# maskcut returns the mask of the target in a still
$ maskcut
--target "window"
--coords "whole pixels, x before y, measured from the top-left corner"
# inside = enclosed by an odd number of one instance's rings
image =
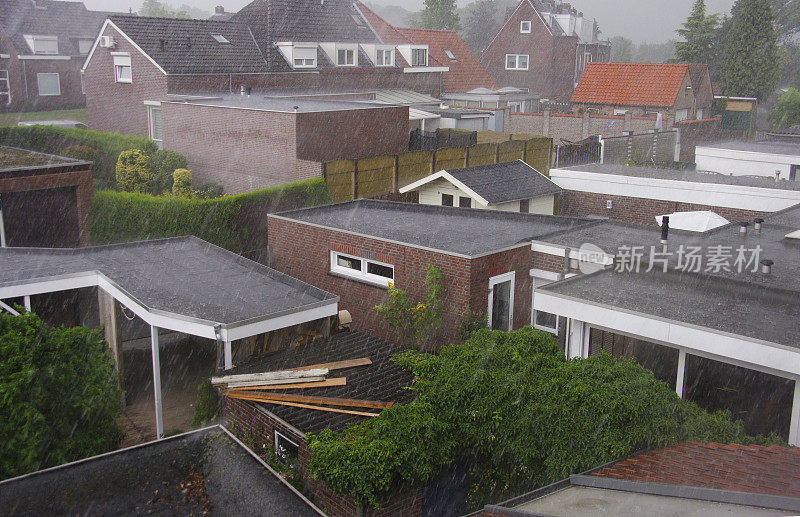
[[[294,465],[299,455],[299,445],[285,436],[285,435],[276,430],[274,431],[275,447],[275,452],[279,459],[279,461]]]
[[[58,42],[57,37],[53,36],[24,35],[24,37],[33,54],[58,55]]]
[[[161,108],[153,106],[148,106],[148,113],[149,133],[150,139],[156,143],[159,149],[163,149],[162,115]]]
[[[698,109],[697,112],[696,116],[697,120],[702,120],[704,117],[704,112],[702,108],[700,109]]]
[[[528,55],[510,54],[506,54],[506,70],[528,70],[528,63],[529,57]]]
[[[512,329],[513,315],[513,306],[515,275],[514,271],[505,274],[496,276],[489,279],[488,316],[488,320],[491,330],[495,330],[508,331]]]
[[[337,66],[355,66],[355,51],[352,49],[338,49],[337,54]]]
[[[9,77],[7,70],[0,70],[0,105],[9,105],[11,102],[11,97]]]
[[[428,65],[428,50],[425,48],[418,48],[416,49],[412,49],[412,53],[411,66],[419,66],[423,67]]]
[[[520,33],[527,34],[527,33],[531,33],[531,21],[521,21],[520,26]]]
[[[389,49],[378,49],[376,56],[376,66],[393,66],[393,50]]]
[[[521,200],[520,203],[520,213],[530,213],[530,201],[528,200]]]
[[[78,51],[80,55],[86,55],[89,53],[94,42],[94,40],[88,39],[79,39],[78,42]]]
[[[533,327],[537,329],[552,333],[557,335],[558,331],[558,316],[554,314],[542,311],[537,311],[532,309],[532,313],[531,318]],[[534,307],[533,302],[535,299],[536,289],[553,282],[558,279],[558,274],[550,272],[543,271],[538,273],[544,275],[548,275],[548,278],[537,276],[532,276],[533,286],[532,303],[531,307]]]
[[[454,196],[450,194],[442,194],[442,206],[450,206],[450,207],[454,206]]]
[[[59,73],[38,73],[37,75],[38,91],[40,96],[57,96],[61,94]]]
[[[331,272],[383,287],[388,287],[389,283],[394,281],[394,266],[385,263],[353,256],[334,251],[331,251]]]
[[[317,47],[294,47],[292,50],[294,68],[315,68],[317,65]]]
[[[459,196],[459,207],[464,208],[471,208],[472,206],[472,199],[469,197]]]
[[[457,61],[456,57],[450,49],[444,48],[446,49],[443,49],[444,52],[449,59],[454,62]]]
[[[677,110],[676,111],[676,116],[675,121],[678,122],[687,120],[689,115],[689,110],[687,109],[679,109]]]
[[[115,80],[118,83],[132,83],[132,76],[131,59],[129,55],[114,55],[112,54],[114,62]]]
[[[221,34],[211,34],[211,37],[217,42],[223,44],[228,44],[231,42]]]

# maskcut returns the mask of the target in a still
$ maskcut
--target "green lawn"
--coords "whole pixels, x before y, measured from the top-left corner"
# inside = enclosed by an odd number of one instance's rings
[[[44,111],[38,112],[4,113],[0,113],[0,127],[7,126],[16,126],[21,121],[59,120],[73,120],[86,123],[86,109],[74,109],[72,110]]]

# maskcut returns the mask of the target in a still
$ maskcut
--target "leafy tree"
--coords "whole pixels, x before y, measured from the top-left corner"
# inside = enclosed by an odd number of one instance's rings
[[[121,152],[118,159],[116,167],[116,175],[117,187],[123,191],[143,193],[151,193],[155,189],[156,181],[156,175],[151,169],[148,157],[143,153],[136,149]]]
[[[769,114],[768,118],[773,128],[780,129],[784,129],[794,125],[800,124],[800,92],[792,86],[778,98],[775,106]]]
[[[185,19],[190,17],[185,10],[177,10],[173,8],[165,2],[160,2],[157,0],[144,0],[138,12],[139,16],[170,18],[180,18]]]
[[[633,62],[634,52],[636,50],[636,46],[630,39],[619,36],[611,37],[611,61],[613,62],[628,63]]]
[[[423,28],[443,30],[457,30],[461,29],[458,15],[456,11],[456,5],[455,0],[425,0],[423,9],[420,14],[420,21]]]
[[[471,483],[469,501],[473,508],[533,489],[643,449],[657,448],[688,440],[747,443],[781,443],[777,437],[753,439],[744,434],[741,422],[732,422],[729,412],[708,413],[687,401],[633,360],[619,360],[606,354],[588,359],[567,360],[551,335],[527,327],[513,332],[479,330],[463,345],[445,347],[438,356],[409,351],[392,359],[415,374],[415,400],[405,405],[396,404],[382,411],[379,416],[336,433],[328,430],[309,438],[311,473],[335,491],[352,495],[358,503],[377,505],[390,489],[402,484],[421,485],[445,467],[453,464],[468,465]]]
[[[120,410],[120,394],[117,384],[117,375],[100,331],[83,328],[50,328],[34,314],[24,312],[18,316],[0,313],[0,441],[0,478],[11,477],[114,450],[123,436],[115,422]]]
[[[723,24],[725,35],[724,51],[719,76],[724,93],[730,96],[746,96],[764,98],[772,92],[777,82],[778,66],[778,57],[775,31],[773,27],[773,16],[769,0],[737,0],[732,9],[732,16],[729,24]]]
[[[715,40],[715,32],[719,24],[719,18],[718,14],[706,15],[705,0],[695,0],[691,13],[682,27],[675,32],[686,41],[679,41],[675,43],[675,53],[677,62],[706,64],[713,60],[713,44]]]
[[[192,179],[191,172],[186,169],[176,169],[173,174],[173,179],[172,194],[177,197],[191,197],[195,193],[192,189]]]
[[[500,27],[497,18],[498,12],[498,8],[496,0],[478,0],[472,4],[473,8],[466,21],[463,34],[465,43],[470,50],[478,57],[487,46],[498,31]]]
[[[771,4],[773,9],[778,36],[781,41],[788,42],[800,31],[800,0],[772,0]]]
[[[155,152],[150,159],[149,166],[156,177],[156,184],[152,193],[158,195],[171,191],[173,183],[173,174],[176,169],[187,169],[187,159],[182,155],[174,151],[161,149]]]

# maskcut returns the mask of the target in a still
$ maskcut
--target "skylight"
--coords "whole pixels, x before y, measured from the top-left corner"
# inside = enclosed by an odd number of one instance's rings
[[[443,50],[447,56],[451,61],[457,61],[456,57],[450,49],[445,48]]]
[[[800,230],[798,230],[788,234],[785,236],[787,239],[800,240]]]
[[[212,38],[213,38],[219,43],[225,44],[229,44],[231,42],[221,34],[211,34]]]

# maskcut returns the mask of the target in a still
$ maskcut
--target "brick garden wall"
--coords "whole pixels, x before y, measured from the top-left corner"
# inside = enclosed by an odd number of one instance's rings
[[[556,144],[562,139],[570,141],[579,141],[593,135],[600,135],[604,137],[611,137],[622,136],[624,131],[632,131],[636,133],[645,133],[655,127],[656,118],[644,117],[607,116],[585,114],[581,115],[573,114],[546,113],[511,113],[506,117],[504,131],[512,133],[525,133],[541,135],[553,138]]]

